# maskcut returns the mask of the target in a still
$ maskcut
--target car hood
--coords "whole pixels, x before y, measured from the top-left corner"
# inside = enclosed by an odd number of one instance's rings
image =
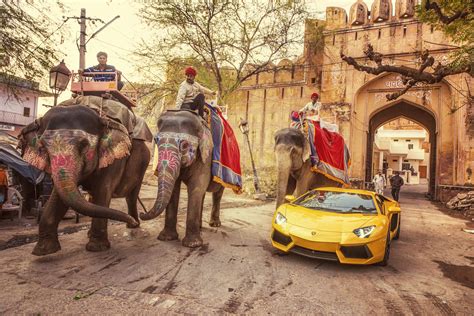
[[[285,216],[287,219],[287,223],[313,230],[332,232],[338,232],[342,233],[351,232],[355,229],[371,225],[371,222],[376,222],[377,218],[377,215],[365,215],[357,213],[353,214],[345,214],[309,209],[300,206],[288,205],[285,209]]]

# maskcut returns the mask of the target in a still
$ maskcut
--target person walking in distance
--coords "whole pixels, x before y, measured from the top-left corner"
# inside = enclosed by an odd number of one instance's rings
[[[391,187],[392,187],[391,192],[393,199],[398,202],[399,200],[400,187],[404,185],[404,181],[402,177],[400,176],[398,171],[395,171],[395,175],[390,179]]]
[[[378,174],[376,174],[373,180],[375,192],[378,194],[383,195],[383,192],[386,185],[386,182],[385,178],[379,170]]]

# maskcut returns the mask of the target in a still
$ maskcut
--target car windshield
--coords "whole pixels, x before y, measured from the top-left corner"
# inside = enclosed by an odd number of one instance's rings
[[[377,212],[372,196],[363,194],[343,192],[323,191],[315,190],[307,193],[296,200],[292,203],[294,204],[302,206],[306,208],[341,213],[353,213],[376,214]]]

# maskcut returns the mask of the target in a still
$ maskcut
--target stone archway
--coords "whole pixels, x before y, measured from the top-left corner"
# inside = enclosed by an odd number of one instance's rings
[[[372,173],[373,147],[375,135],[375,132],[379,127],[388,122],[399,117],[404,117],[416,122],[425,128],[429,132],[430,146],[429,182],[429,191],[431,198],[436,198],[436,185],[437,181],[436,177],[437,135],[437,125],[435,115],[425,108],[417,105],[405,100],[400,101],[395,103],[381,109],[370,116],[368,127],[366,153],[366,168],[365,181],[370,182],[373,176]]]

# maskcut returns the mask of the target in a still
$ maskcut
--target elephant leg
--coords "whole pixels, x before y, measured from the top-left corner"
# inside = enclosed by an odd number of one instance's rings
[[[54,253],[61,249],[58,237],[58,225],[60,221],[64,216],[68,208],[59,197],[55,189],[54,189],[44,208],[39,225],[39,238],[37,243],[32,252],[33,255],[41,256]]]
[[[96,252],[108,250],[110,247],[110,243],[108,239],[108,233],[107,226],[108,220],[103,218],[92,218],[91,227],[88,234],[89,238],[89,241],[86,246],[86,250],[93,252]],[[111,192],[107,192],[104,190],[99,190],[98,192],[94,192],[92,196],[92,200],[94,204],[107,207],[110,205],[111,197]],[[108,190],[110,191],[110,187]]]
[[[138,223],[140,223],[139,216],[138,217],[137,203],[140,190],[140,186],[136,186],[126,197],[126,200],[128,208],[128,214],[134,218]],[[127,228],[132,228],[129,224],[127,224]],[[134,228],[138,228],[139,226],[135,227],[132,227]]]
[[[295,178],[292,178],[294,177],[290,175],[288,179],[288,183],[286,193],[288,195],[292,195],[294,192],[296,188],[297,183]]]
[[[165,241],[178,240],[178,233],[176,229],[177,223],[177,217],[181,185],[181,181],[178,179],[175,183],[169,204],[167,205],[165,213],[165,227],[160,233],[158,237],[159,240]]]
[[[223,195],[224,189],[222,185],[217,192],[213,192],[212,196],[213,200],[213,202],[211,216],[209,223],[210,227],[219,227],[221,226],[220,215],[220,203]]]
[[[201,205],[206,192],[207,185],[205,185],[194,183],[189,183],[188,186],[188,202],[187,209],[186,230],[186,234],[182,241],[183,246],[192,248],[202,246],[203,242],[201,235],[200,228],[200,223],[202,207]]]

